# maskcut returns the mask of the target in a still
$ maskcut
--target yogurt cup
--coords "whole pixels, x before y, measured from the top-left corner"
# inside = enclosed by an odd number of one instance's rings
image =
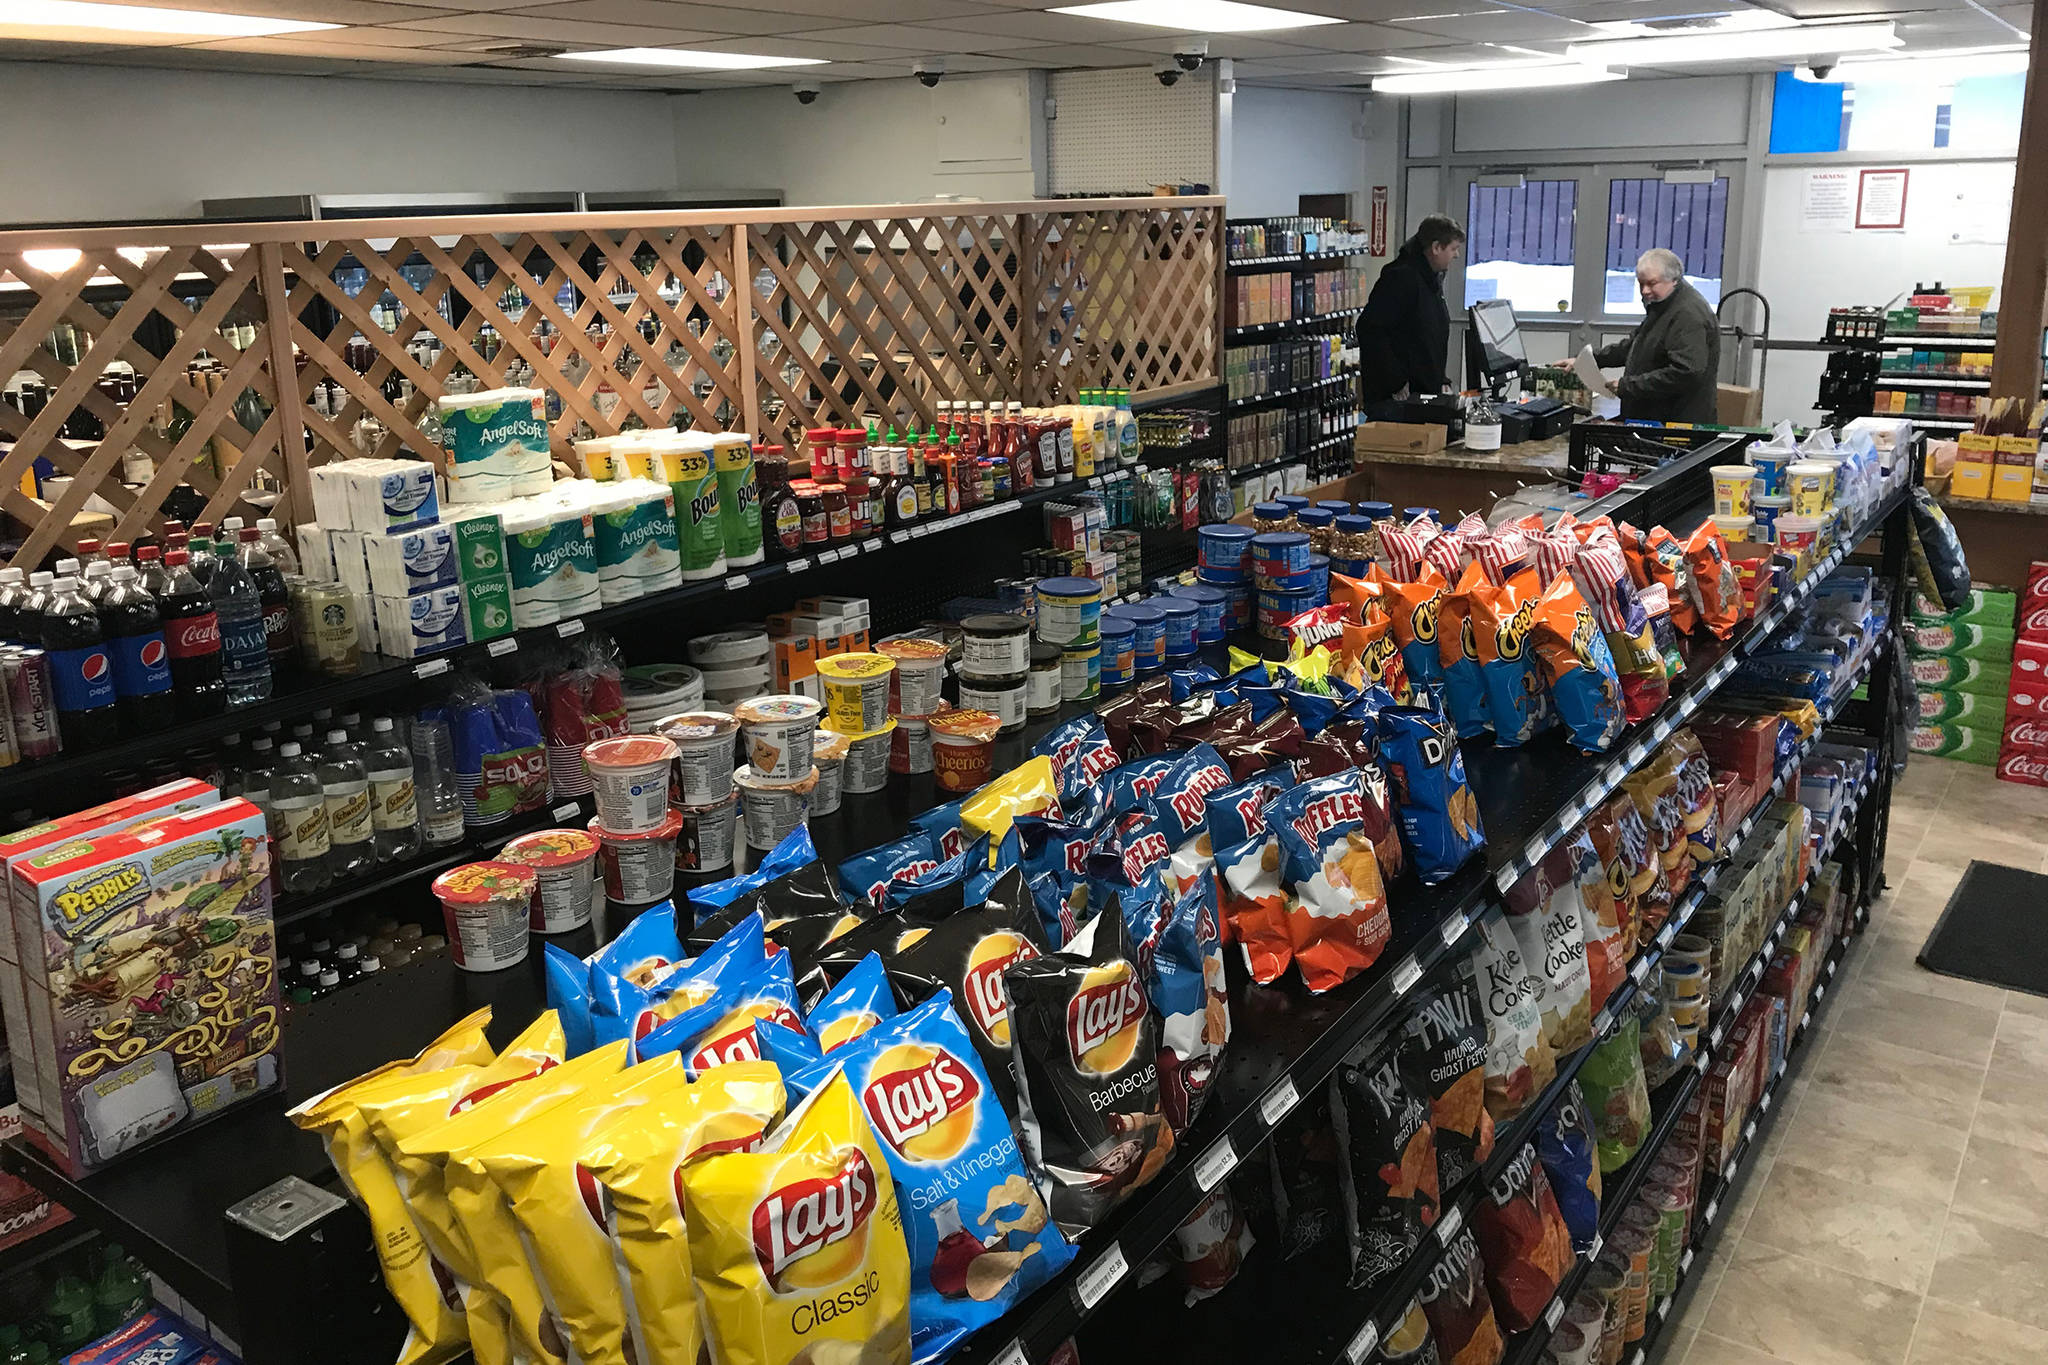
[[[866,734],[848,735],[848,752],[842,775],[842,792],[846,794],[862,794],[880,791],[885,787],[890,766],[889,758],[898,721],[891,717],[884,726]]]
[[[1756,518],[1748,515],[1722,515],[1717,513],[1711,518],[1724,539],[1731,542],[1745,542],[1750,539]]]
[[[818,776],[818,782],[812,797],[811,812],[814,816],[835,813],[840,807],[843,788],[844,765],[850,745],[846,735],[821,730],[817,733],[813,756]]]
[[[658,829],[638,834],[618,834],[593,821],[589,832],[599,840],[599,867],[606,897],[611,902],[647,903],[668,898],[672,892],[675,866],[674,844],[683,820],[672,810]]]
[[[616,834],[641,834],[658,829],[667,819],[671,768],[678,756],[677,745],[659,735],[625,735],[594,741],[583,748],[583,757],[593,785],[598,823],[609,832]]]
[[[1817,546],[1823,522],[1822,518],[1814,515],[1779,515],[1775,527],[1775,546],[1779,551],[1804,558],[1813,554]]]
[[[1757,472],[1757,487],[1754,492],[1761,494],[1778,495],[1785,493],[1785,474],[1788,467],[1796,458],[1792,452],[1761,450],[1753,447],[1747,455],[1748,462]]]
[[[810,772],[815,731],[824,705],[815,699],[797,694],[776,694],[741,703],[733,709],[740,726],[748,764],[758,779],[773,782],[796,781]]]
[[[1752,498],[1757,480],[1757,468],[1746,464],[1712,466],[1709,471],[1712,479],[1715,515],[1736,517],[1750,515]]]
[[[723,711],[690,711],[662,717],[653,725],[653,732],[675,744],[678,755],[672,771],[671,802],[681,805],[707,805],[723,799],[733,792],[732,772],[735,766],[735,738],[740,726],[735,716]]]
[[[529,949],[529,920],[538,878],[534,868],[510,862],[487,861],[456,866],[435,878],[431,889],[443,908],[447,939],[457,967],[474,972],[491,972],[515,966],[526,959]]]
[[[825,728],[849,734],[860,734],[880,727],[889,715],[890,678],[895,668],[892,658],[878,653],[842,653],[819,659],[815,667],[824,689]],[[807,771],[808,761],[795,771]]]
[[[734,774],[740,796],[742,825],[748,846],[762,852],[770,851],[787,835],[807,821],[811,797],[819,783],[816,767],[795,783],[772,783],[761,780],[749,766],[742,765]],[[886,768],[886,744],[883,763]]]
[[[704,806],[676,808],[681,821],[675,846],[675,867],[680,871],[698,872],[729,867],[733,861],[739,804],[739,797],[736,791],[722,801]]]
[[[1835,476],[1836,466],[1829,462],[1813,460],[1793,462],[1786,470],[1786,491],[1791,497],[1794,514],[1805,517],[1819,517],[1826,511]]]
[[[897,716],[927,716],[940,709],[948,651],[942,642],[918,637],[878,641],[874,652],[891,660],[895,666],[888,677],[888,712]]]
[[[596,876],[599,841],[585,831],[570,829],[548,829],[525,834],[505,844],[497,860],[532,868],[538,880],[530,904],[529,928],[535,933],[550,935],[577,929],[589,923],[596,908],[599,886]]]
[[[943,713],[931,719],[934,781],[939,790],[962,793],[974,791],[989,781],[994,740],[1000,725],[999,718],[990,712],[962,709]]]

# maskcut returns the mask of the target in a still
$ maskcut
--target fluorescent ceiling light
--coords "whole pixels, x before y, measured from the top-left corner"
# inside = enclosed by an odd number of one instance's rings
[[[27,28],[89,30],[135,34],[156,34],[214,38],[258,37],[339,28],[343,25],[249,15],[90,2],[86,0],[0,0],[0,30]]]
[[[826,59],[768,56],[751,54],[679,49],[637,47],[606,50],[566,52],[555,54],[560,59],[695,70],[746,70],[826,64]]]
[[[1372,77],[1371,89],[1376,93],[1417,95],[1424,94],[1559,88],[1624,80],[1627,73],[1573,62],[1537,65],[1499,64],[1483,67],[1411,73]]]
[[[1663,66],[1722,61],[1790,58],[1879,50],[1898,46],[1901,42],[1890,21],[1784,27],[1761,30],[1681,34],[1568,44],[1565,56],[1578,62]]]
[[[1231,0],[1104,0],[1106,2],[1056,7],[1049,12],[1149,26],[1186,33],[1221,33],[1271,31],[1341,23],[1341,19]]]
[[[1949,83],[1963,79],[2025,74],[2028,63],[2028,49],[2024,46],[1930,50],[1911,53],[1899,52],[1838,63],[1824,79],[1830,83]],[[1797,68],[1794,73],[1799,80],[1818,81],[1809,67]]]

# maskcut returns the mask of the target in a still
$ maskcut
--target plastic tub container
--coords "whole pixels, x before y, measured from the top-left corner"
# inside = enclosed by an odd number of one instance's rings
[[[592,742],[583,748],[583,759],[593,784],[598,824],[614,834],[642,834],[658,828],[667,820],[671,769],[680,754],[675,744],[660,735],[625,735]]]
[[[1816,515],[1781,515],[1776,519],[1774,544],[1779,551],[1799,556],[1810,556],[1816,551],[1824,520]]]
[[[1165,613],[1164,649],[1167,659],[1192,659],[1199,650],[1200,608],[1195,602],[1176,595],[1167,595],[1157,601]]]
[[[730,867],[734,858],[739,800],[736,791],[723,801],[704,806],[676,808],[681,821],[675,845],[675,865],[678,870],[694,872],[715,870]]]
[[[1752,447],[1747,456],[1747,461],[1757,472],[1756,494],[1777,496],[1786,493],[1786,471],[1797,457],[1790,451],[1767,451]]]
[[[1747,515],[1733,516],[1725,516],[1717,513],[1712,516],[1712,520],[1725,541],[1734,542],[1745,542],[1750,541],[1755,523],[1755,518]]]
[[[1212,583],[1241,583],[1248,571],[1249,546],[1254,534],[1250,528],[1228,523],[1202,525],[1197,532],[1199,571]]]
[[[892,734],[888,762],[889,771],[896,774],[914,774],[931,772],[933,766],[931,729],[928,717],[896,717]]]
[[[786,836],[807,821],[811,799],[819,780],[816,768],[797,782],[785,784],[768,783],[758,778],[748,766],[742,766],[735,772],[735,783],[739,790],[744,836],[749,847],[764,852],[771,850]],[[883,754],[883,767],[886,768],[886,748]]]
[[[967,678],[1021,678],[1029,669],[1030,623],[1021,616],[988,614],[969,617],[962,621],[963,643],[961,675]]]
[[[1670,1001],[1700,998],[1705,998],[1707,980],[1706,970],[1696,963],[1688,962],[1666,962],[1663,967],[1665,998]]]
[[[1101,684],[1101,656],[1099,648],[1065,652],[1062,661],[1062,700],[1068,702],[1078,702],[1091,700],[1099,696]]]
[[[894,670],[893,660],[879,653],[841,653],[820,658],[815,666],[825,694],[823,727],[849,734],[863,733],[881,726],[889,715],[890,677]],[[795,769],[800,772],[808,768],[807,762]]]
[[[997,715],[1002,725],[1001,733],[1007,735],[1021,732],[1027,723],[1028,715],[1027,675],[1021,673],[1011,678],[995,679],[962,678],[959,687],[960,705],[965,708],[984,710]]]
[[[1133,624],[1133,667],[1136,675],[1141,676],[1162,671],[1165,666],[1165,645],[1166,619],[1164,609],[1153,601],[1141,601],[1119,609],[1120,613]]]
[[[529,947],[529,921],[538,878],[533,868],[505,861],[485,861],[458,866],[439,875],[432,884],[432,892],[442,904],[447,937],[457,967],[474,972],[491,972],[514,966],[525,960]]]
[[[1307,535],[1299,532],[1277,532],[1254,536],[1251,542],[1251,566],[1255,577],[1269,578],[1304,572],[1308,569],[1311,546]]]
[[[1828,509],[1837,467],[1828,461],[1806,460],[1792,463],[1786,470],[1786,491],[1792,499],[1792,507],[1795,514],[1807,517],[1821,517]]]
[[[1037,586],[1037,639],[1064,650],[1090,647],[1097,641],[1102,592],[1097,580],[1081,577],[1058,577],[1041,580]]]
[[[615,904],[652,902],[664,899],[671,895],[675,865],[674,844],[682,822],[680,816],[672,810],[661,828],[647,833],[624,835],[605,830],[594,820],[588,831],[599,840],[599,867],[607,900]]]
[[[1764,543],[1774,543],[1776,521],[1779,517],[1790,513],[1791,499],[1784,495],[1768,495],[1759,493],[1753,498],[1751,512],[1757,523],[1754,534]]]
[[[814,816],[835,813],[840,807],[843,788],[844,766],[850,746],[846,736],[831,731],[821,731],[817,733],[813,754],[819,780],[812,796],[811,812]]]
[[[1749,516],[1758,475],[1755,467],[1746,464],[1712,466],[1709,471],[1712,481],[1715,515],[1732,517]]]
[[[863,794],[881,791],[886,784],[890,765],[889,760],[894,734],[900,723],[892,718],[881,728],[867,734],[848,736],[848,753],[843,769],[842,792],[846,794]]]
[[[1128,686],[1133,679],[1135,667],[1134,656],[1136,624],[1119,610],[1104,611],[1101,620],[1099,654],[1099,679],[1102,688]]]
[[[928,716],[940,708],[948,651],[942,642],[916,637],[878,641],[874,652],[890,659],[896,666],[889,676],[888,713],[899,716]]]
[[[826,708],[814,698],[795,694],[777,694],[738,704],[733,711],[740,725],[749,767],[759,781],[792,782],[809,773],[813,765],[812,751],[820,714]]]
[[[942,791],[964,793],[974,791],[986,783],[991,775],[993,742],[1000,728],[999,718],[988,712],[970,709],[957,709],[931,718],[934,783]]]
[[[739,730],[739,721],[727,712],[695,711],[666,716],[654,722],[653,733],[670,741],[678,752],[673,768],[671,799],[674,804],[703,805],[724,799],[733,792],[732,773],[735,766],[735,737]]]
[[[1027,713],[1033,717],[1051,714],[1057,710],[1062,700],[1061,674],[1064,651],[1041,640],[1033,642],[1030,671],[1027,675]]]
[[[1355,505],[1356,512],[1376,522],[1392,518],[1395,510],[1390,502],[1374,500],[1358,501]]]
[[[1197,605],[1197,645],[1222,644],[1228,635],[1229,594],[1221,589],[1198,583],[1176,587],[1170,590],[1170,595],[1187,599]]]
[[[536,875],[536,887],[530,904],[529,925],[532,932],[548,935],[578,929],[589,923],[596,908],[600,885],[597,876],[598,840],[586,832],[572,829],[548,829],[525,834],[505,844],[497,860],[532,868]]]

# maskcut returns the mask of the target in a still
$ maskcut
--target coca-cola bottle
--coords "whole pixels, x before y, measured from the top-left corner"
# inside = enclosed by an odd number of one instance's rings
[[[136,569],[125,562],[113,567],[110,584],[96,602],[101,628],[113,660],[114,680],[122,729],[129,735],[143,735],[172,723],[177,715],[168,655],[157,600],[139,583]]]
[[[255,582],[262,608],[265,642],[274,684],[284,679],[298,663],[298,645],[289,589],[281,569],[263,542],[263,533],[258,527],[244,527],[238,534],[240,562]]]
[[[186,719],[221,714],[226,709],[227,697],[222,670],[220,626],[212,598],[189,568],[189,550],[175,549],[165,554],[166,589],[157,595],[179,716]]]

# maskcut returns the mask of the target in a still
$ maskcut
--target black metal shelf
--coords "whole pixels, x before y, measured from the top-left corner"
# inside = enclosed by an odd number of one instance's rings
[[[1346,260],[1370,254],[1368,247],[1361,247],[1295,254],[1284,254],[1239,258],[1227,261],[1227,271],[1232,274],[1267,270],[1277,267],[1303,267],[1326,262]]]
[[[1239,341],[1253,341],[1259,338],[1313,333],[1319,325],[1354,321],[1363,311],[1363,306],[1261,323],[1243,324],[1225,329],[1226,346]]]
[[[1230,399],[1226,404],[1228,411],[1235,413],[1290,399],[1298,396],[1324,392],[1335,386],[1350,382],[1354,376],[1347,371],[1288,388],[1265,393]]]

